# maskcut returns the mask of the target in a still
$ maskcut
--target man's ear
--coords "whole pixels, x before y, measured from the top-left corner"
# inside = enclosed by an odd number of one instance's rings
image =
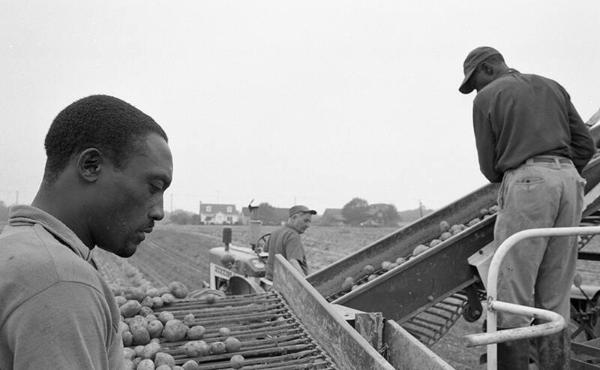
[[[98,149],[94,148],[88,148],[81,152],[78,157],[77,164],[77,168],[79,176],[84,180],[88,182],[96,182],[102,169],[103,162],[104,160],[102,154]]]
[[[483,70],[486,75],[490,76],[494,74],[495,69],[493,65],[487,62],[482,62],[481,65],[481,69]]]

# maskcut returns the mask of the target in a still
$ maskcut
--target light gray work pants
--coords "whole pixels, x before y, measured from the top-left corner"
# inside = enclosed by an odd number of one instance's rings
[[[571,163],[558,162],[558,157],[543,157],[555,158],[554,162],[548,163],[529,160],[521,166],[505,173],[498,197],[499,209],[495,226],[494,237],[498,246],[511,235],[522,230],[536,228],[567,227],[577,226],[580,222],[583,203],[585,181]],[[529,238],[514,246],[504,259],[500,269],[498,291],[498,300],[546,309],[562,314],[568,324],[570,320],[570,290],[573,280],[577,255],[576,237]],[[498,314],[498,328],[511,328],[530,325],[529,319],[509,314]]]

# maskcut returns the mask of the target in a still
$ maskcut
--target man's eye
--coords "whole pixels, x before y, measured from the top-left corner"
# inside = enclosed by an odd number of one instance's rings
[[[150,183],[150,189],[151,193],[155,193],[159,192],[163,190],[161,185],[156,184],[152,183]]]

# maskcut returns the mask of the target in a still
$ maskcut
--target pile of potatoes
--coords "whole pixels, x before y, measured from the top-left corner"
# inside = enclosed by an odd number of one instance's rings
[[[188,314],[181,320],[176,319],[172,313],[168,311],[155,312],[152,308],[161,308],[169,305],[177,299],[187,298],[188,290],[186,286],[179,282],[171,282],[168,287],[158,289],[154,288],[131,287],[117,290],[116,300],[121,314],[121,320],[119,324],[119,333],[122,337],[124,348],[125,369],[142,370],[154,369],[159,370],[191,370],[200,368],[196,360],[189,360],[181,366],[176,366],[173,356],[165,352],[161,352],[161,343],[167,343],[180,344],[179,347],[187,357],[194,357],[239,352],[242,346],[241,341],[231,335],[230,329],[224,327],[219,329],[219,340],[208,343],[203,340],[206,329],[201,325],[195,325],[195,318],[192,313]],[[235,353],[231,358],[230,363],[231,367],[236,369],[243,367],[244,357]],[[213,295],[208,295],[204,298],[206,303],[211,304],[218,299]]]
[[[343,292],[357,289],[361,283],[374,280],[380,275],[397,267],[420,254],[438,245],[444,241],[490,217],[496,213],[499,209],[496,204],[488,208],[482,208],[480,211],[480,216],[472,219],[468,223],[451,225],[446,221],[440,221],[440,235],[427,243],[417,245],[413,250],[411,254],[407,256],[401,256],[392,261],[382,261],[380,269],[376,269],[373,265],[369,264],[364,266],[361,271],[358,279],[351,277],[346,277],[341,286]]]

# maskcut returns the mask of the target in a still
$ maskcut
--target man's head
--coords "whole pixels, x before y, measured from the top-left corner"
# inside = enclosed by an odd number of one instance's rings
[[[289,214],[288,225],[296,229],[299,233],[303,233],[308,229],[311,223],[313,214],[314,216],[317,212],[308,208],[308,207],[300,205],[296,205],[289,209]]]
[[[495,48],[483,46],[485,47],[479,47],[471,51],[467,56],[463,64],[464,78],[459,88],[460,93],[467,94],[474,90],[480,91],[484,87],[496,78],[508,68],[505,64],[503,56]]]
[[[164,218],[163,195],[172,180],[172,159],[165,132],[153,119],[128,103],[110,96],[96,95],[76,101],[60,112],[53,122],[46,137],[45,144],[47,159],[43,182],[40,192],[44,194],[38,202],[65,218],[68,224],[89,247],[97,246],[123,257],[131,256],[144,238],[144,234],[151,231],[155,221]]]

